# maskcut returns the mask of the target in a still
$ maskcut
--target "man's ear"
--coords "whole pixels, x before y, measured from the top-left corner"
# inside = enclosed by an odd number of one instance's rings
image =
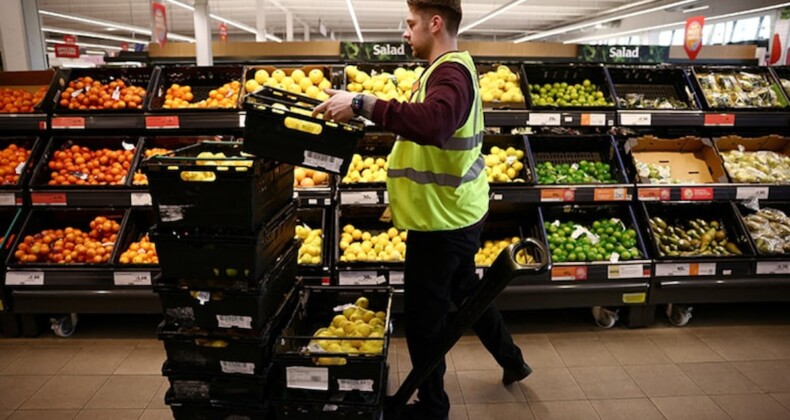
[[[429,25],[430,33],[435,34],[439,32],[444,29],[444,24],[443,19],[441,15],[436,14],[431,17]]]

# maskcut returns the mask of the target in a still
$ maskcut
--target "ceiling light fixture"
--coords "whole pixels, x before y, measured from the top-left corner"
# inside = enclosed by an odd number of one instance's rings
[[[527,42],[573,31],[589,27],[593,27],[598,24],[602,24],[655,12],[691,3],[697,2],[699,0],[683,0],[677,2],[645,9],[592,21],[570,25],[542,32],[532,35],[528,35],[513,41],[515,43]]]
[[[562,42],[565,44],[581,43],[603,39],[615,38],[636,33],[647,32],[662,29],[677,27],[682,27],[686,24],[686,20],[672,23],[637,29],[615,33],[574,39]],[[706,22],[751,14],[777,9],[779,9],[790,6],[790,2],[785,2],[779,4],[752,9],[715,16],[710,17],[706,17]]]
[[[79,22],[91,25],[105,27],[110,27],[134,33],[137,33],[151,36],[151,30],[147,28],[128,25],[97,19],[42,10],[39,10],[39,14],[51,17]],[[168,32],[167,36],[169,39],[188,42],[195,42],[194,38]]]
[[[689,13],[704,10],[708,9],[711,7],[708,5],[702,5],[702,6],[687,8],[689,9],[684,9],[683,8],[682,13]]]
[[[214,13],[209,13],[209,17],[215,20],[226,23],[226,24],[237,28],[244,31],[252,34],[257,35],[257,31],[256,29],[236,21],[231,20],[218,15]],[[167,2],[187,10],[193,12],[195,11],[195,7],[177,0],[166,0]],[[266,36],[267,38],[276,42],[282,42],[282,39],[273,35],[267,33]]]
[[[346,0],[347,7],[349,11],[359,42],[364,42],[364,41],[360,27],[355,10],[353,5],[352,0]]]
[[[41,27],[42,32],[54,33],[59,34],[81,36],[100,39],[115,40],[113,41],[144,44],[148,41],[126,37],[110,35],[86,31],[73,30],[60,28],[48,27]]]
[[[78,42],[73,45],[81,46],[79,47],[101,48],[117,51],[119,51],[123,48],[109,45],[89,43]],[[63,40],[51,39],[45,39],[45,43],[60,44],[64,44]]]
[[[461,34],[491,19],[527,1],[528,0],[514,0],[484,15],[484,16],[473,22],[460,28],[458,33]]]

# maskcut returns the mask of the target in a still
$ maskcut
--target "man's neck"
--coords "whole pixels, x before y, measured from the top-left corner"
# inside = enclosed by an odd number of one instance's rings
[[[449,52],[458,50],[457,39],[453,37],[454,38],[437,39],[433,47],[429,57],[429,63],[432,64],[440,57],[445,54]]]

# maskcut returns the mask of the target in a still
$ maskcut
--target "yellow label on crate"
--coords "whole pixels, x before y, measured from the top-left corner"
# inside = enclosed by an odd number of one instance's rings
[[[4,310],[4,305],[2,300],[0,300],[0,312],[3,312]]]
[[[646,302],[646,297],[647,293],[644,292],[640,293],[627,293],[623,294],[622,299],[623,303],[628,304],[642,304]]]

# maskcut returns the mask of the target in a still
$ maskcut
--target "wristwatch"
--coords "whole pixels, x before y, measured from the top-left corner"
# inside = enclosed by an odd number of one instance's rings
[[[351,108],[354,114],[358,116],[361,112],[363,108],[364,104],[364,96],[363,94],[359,94],[352,99]]]

